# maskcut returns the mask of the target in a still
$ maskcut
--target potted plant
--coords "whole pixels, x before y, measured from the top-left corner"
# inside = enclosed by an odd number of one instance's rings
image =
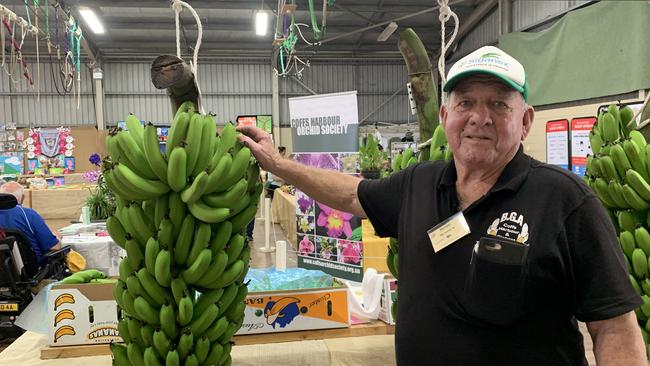
[[[112,191],[108,187],[99,169],[82,174],[84,178],[88,183],[96,183],[97,187],[91,190],[91,194],[87,197],[85,205],[89,207],[91,220],[105,220],[114,213],[116,206],[115,197]],[[98,154],[94,154],[88,159],[95,167],[100,165],[101,160]]]
[[[379,149],[379,146],[373,135],[368,135],[366,139],[366,143],[360,147],[359,151],[360,167],[362,176],[367,179],[379,179],[384,166],[384,161],[388,158],[385,152]]]

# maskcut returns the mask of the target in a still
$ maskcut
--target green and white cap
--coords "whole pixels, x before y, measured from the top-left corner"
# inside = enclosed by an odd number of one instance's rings
[[[453,65],[448,74],[446,83],[443,88],[444,92],[450,92],[462,78],[476,74],[485,74],[494,76],[498,78],[506,84],[522,94],[526,102],[528,95],[528,85],[525,71],[523,65],[514,58],[499,48],[491,46],[484,46],[469,54],[458,61]]]

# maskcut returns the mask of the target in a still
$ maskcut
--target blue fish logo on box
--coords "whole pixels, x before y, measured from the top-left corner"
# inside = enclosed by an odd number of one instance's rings
[[[292,297],[285,297],[275,301],[269,301],[266,305],[264,311],[264,315],[267,321],[267,324],[271,325],[275,329],[276,324],[283,328],[292,322],[300,313],[298,305],[300,301],[299,299]]]

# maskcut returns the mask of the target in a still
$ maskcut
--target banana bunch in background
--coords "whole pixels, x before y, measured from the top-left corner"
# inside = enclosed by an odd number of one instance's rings
[[[430,153],[429,161],[433,161],[442,160],[450,161],[453,157],[452,152],[448,144],[445,132],[442,125],[438,124],[435,129],[431,140]]]
[[[611,105],[600,114],[589,136],[591,148],[594,155],[587,157],[587,166],[585,178],[588,184],[596,193],[603,205],[607,208],[618,231],[620,244],[627,260],[630,282],[646,303],[635,311],[647,348],[650,340],[648,336],[650,329],[650,272],[649,268],[650,246],[650,183],[650,147],[642,133],[635,129],[636,123],[633,119],[634,112],[627,106],[619,109],[616,105]]]
[[[114,296],[121,310],[118,330],[125,344],[112,344],[113,365],[230,365],[231,337],[243,323],[247,286],[243,283],[251,255],[245,232],[247,224],[254,219],[262,187],[259,181],[259,168],[249,149],[238,142],[234,125],[227,124],[218,138],[213,116],[197,113],[192,102],[185,102],[179,108],[172,123],[164,155],[160,151],[156,128],[150,124],[143,127],[135,116],[131,115],[126,120],[128,131],[113,131],[106,140],[110,157],[103,162],[103,173],[108,185],[116,194],[117,206],[116,213],[107,220],[107,228],[113,240],[126,250],[127,255],[119,264],[119,279],[114,290]]]

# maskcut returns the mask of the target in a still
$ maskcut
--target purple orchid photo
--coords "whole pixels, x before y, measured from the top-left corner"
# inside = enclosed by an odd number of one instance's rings
[[[339,170],[338,154],[320,153],[303,153],[301,154],[295,154],[294,159],[304,165],[326,169]]]
[[[304,256],[314,256],[315,248],[314,242],[313,241],[310,236],[306,235],[301,238],[298,244],[298,254]]]
[[[352,237],[352,227],[349,221],[353,218],[352,214],[337,210],[321,203],[317,202],[317,210],[316,234],[319,235],[335,238],[342,238],[346,239]]]

